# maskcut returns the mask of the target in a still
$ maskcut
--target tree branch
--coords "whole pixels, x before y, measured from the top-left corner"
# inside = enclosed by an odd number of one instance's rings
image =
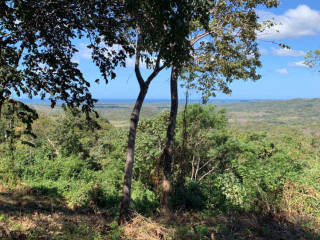
[[[220,34],[215,30],[211,30],[203,33],[196,36],[192,39],[190,39],[191,46],[192,45],[193,45],[198,41],[203,38],[209,35],[214,34],[217,36],[222,38],[224,36]],[[231,4],[228,9],[227,12],[224,17],[222,21],[221,19],[215,28],[221,30],[225,24],[227,17],[228,16],[230,15],[234,6],[234,4]],[[218,8],[217,3],[218,5],[218,0],[215,5],[209,12],[211,14],[213,14],[216,9]]]
[[[135,73],[139,84],[141,89],[145,87],[145,82],[141,74],[140,67],[140,58],[141,54],[140,47],[142,39],[141,38],[140,30],[138,27],[137,30],[138,34],[137,43],[136,57],[135,62]]]
[[[15,68],[17,68],[19,64],[19,62],[21,58],[23,51],[24,50],[27,39],[27,38],[26,36],[20,46],[19,50],[17,52],[17,58],[14,65],[12,66]]]
[[[199,169],[200,171],[202,169],[212,161],[214,159],[210,159],[202,165]]]
[[[166,67],[166,64],[164,64],[164,65],[160,67],[161,55],[160,51],[156,61],[156,65],[154,70],[151,74],[147,79],[146,84],[148,86],[157,74]]]
[[[207,176],[217,168],[215,167],[214,167],[206,173],[201,177],[200,176],[199,182]]]

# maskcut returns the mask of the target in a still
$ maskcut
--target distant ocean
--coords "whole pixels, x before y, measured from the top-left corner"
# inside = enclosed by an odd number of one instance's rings
[[[276,99],[212,99],[208,101],[209,103],[220,102],[228,103],[237,102],[253,102],[271,100],[278,100]],[[98,99],[98,102],[102,102],[104,103],[108,102],[117,103],[129,103],[134,102],[137,100],[135,99]],[[47,103],[51,102],[47,99],[45,100],[37,99],[30,99],[24,98],[19,100],[25,103]],[[168,99],[145,99],[144,103],[154,103],[165,102],[169,102],[172,100]],[[200,103],[203,101],[200,99],[189,99],[188,102],[191,103]],[[179,102],[185,102],[185,99],[179,99]],[[63,101],[59,101],[57,102],[61,102]]]

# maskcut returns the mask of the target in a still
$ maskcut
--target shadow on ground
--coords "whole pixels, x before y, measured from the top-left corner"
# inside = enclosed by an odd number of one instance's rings
[[[38,187],[36,188],[24,187],[26,188],[12,190],[0,189],[0,239],[102,239],[166,239],[199,240],[203,239],[220,240],[245,239],[296,240],[307,240],[320,239],[316,232],[272,215],[240,214],[225,215],[203,219],[198,218],[198,214],[188,213],[181,214],[174,216],[169,220],[164,220],[158,217],[148,218],[138,215],[127,225],[120,229],[116,223],[116,218],[111,216],[107,210],[103,210],[93,206],[85,208],[72,209],[67,206],[62,197],[58,193],[57,189],[53,188]]]
[[[108,224],[113,220],[109,217],[108,212],[92,207],[72,209],[67,206],[64,201],[55,188],[50,188],[40,187],[34,188],[26,187],[25,189],[5,191],[0,192],[0,239],[100,239],[107,235],[110,228]]]
[[[246,213],[238,213],[227,215],[222,215],[203,219],[199,219],[196,214],[186,213],[179,216],[179,225],[174,226],[176,227],[175,239],[209,239],[220,240],[247,239],[261,240],[265,239],[272,240],[313,240],[320,239],[320,235],[314,230],[304,228],[300,225],[292,223],[284,219],[280,219],[272,215],[262,215]],[[176,217],[171,222],[173,224],[177,222]]]

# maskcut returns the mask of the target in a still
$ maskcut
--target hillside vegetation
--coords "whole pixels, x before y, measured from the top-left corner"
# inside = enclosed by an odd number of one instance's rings
[[[273,126],[280,126],[284,125],[289,126],[298,126],[304,129],[310,125],[315,126],[319,123],[320,115],[320,99],[316,98],[317,99],[304,99],[282,100],[268,100],[264,101],[258,100],[246,100],[231,102],[225,101],[217,101],[209,102],[210,105],[216,105],[218,109],[225,108],[230,126],[236,125],[238,129],[242,125],[248,125],[254,130],[265,130],[266,125]],[[129,118],[134,102],[105,102],[103,101],[96,104],[96,109],[100,115],[107,119],[115,126],[125,127],[129,126]],[[170,103],[165,101],[160,102],[146,102],[141,114],[142,118],[150,118],[166,110],[170,110]],[[29,104],[39,112],[47,114],[58,114],[62,112],[61,108],[51,109],[49,103],[36,102]],[[180,112],[183,108],[185,102],[181,101],[179,107]]]
[[[135,213],[131,222],[120,228],[117,224],[125,160],[127,120],[133,103],[97,103],[97,109],[101,118],[88,120],[78,109],[51,110],[47,104],[30,104],[40,115],[31,127],[34,134],[27,134],[26,127],[19,117],[2,119],[0,125],[0,239],[7,239],[288,239],[320,239],[320,164],[318,159],[320,144],[320,99],[297,99],[282,101],[251,101],[227,103],[219,102],[203,106],[199,104],[189,104],[186,109],[181,107],[178,116],[175,142],[171,201],[172,217],[163,219],[158,213],[161,177],[161,156],[165,143],[169,103],[147,103],[142,113],[143,117],[138,128],[133,177],[132,208]]]

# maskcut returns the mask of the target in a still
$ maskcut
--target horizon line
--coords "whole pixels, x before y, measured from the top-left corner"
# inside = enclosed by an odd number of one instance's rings
[[[221,98],[209,99],[208,102],[217,101],[252,101],[259,100],[257,101],[277,100],[285,100],[304,99],[315,99],[320,98],[320,97],[295,97],[293,98],[236,98],[232,99],[226,98]],[[136,99],[134,98],[93,98],[99,101],[136,101]],[[28,98],[21,98],[17,97],[19,98],[12,98],[15,99],[19,100],[36,101],[50,101],[49,99],[33,98],[32,99]],[[171,99],[169,98],[150,98],[148,99],[143,100],[145,101],[171,101]],[[201,102],[202,100],[198,98],[191,98],[187,100],[190,101],[197,101]],[[177,100],[180,101],[185,101],[185,98],[181,98]],[[63,102],[62,100],[58,100],[57,102]]]

